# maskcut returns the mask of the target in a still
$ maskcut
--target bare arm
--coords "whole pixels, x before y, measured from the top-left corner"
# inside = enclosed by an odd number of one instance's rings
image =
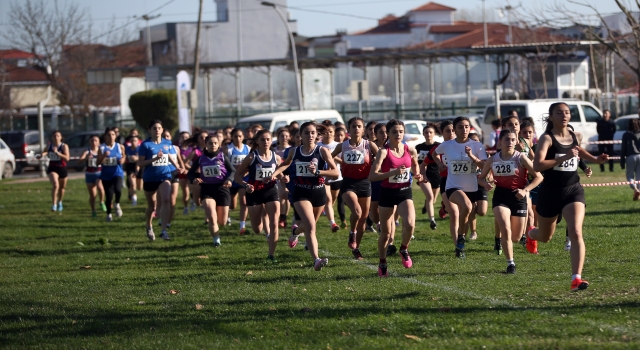
[[[414,147],[413,149],[410,145],[409,150],[411,154],[411,171],[413,174],[413,176],[417,182],[421,181],[422,179],[422,174],[420,170],[417,158],[417,152]]]
[[[70,157],[69,149],[67,144],[65,144],[64,143],[62,152],[57,152],[55,149],[54,151],[61,159],[65,161],[69,161]]]
[[[548,135],[543,135],[539,141],[538,146],[538,151],[535,156],[533,164],[534,171],[538,172],[542,172],[546,170],[550,169],[564,162],[565,161],[578,156],[578,147],[574,148],[572,151],[561,157],[556,158],[551,160],[545,160],[548,150],[552,143],[551,137]]]
[[[291,150],[293,151],[290,151],[287,157],[277,168],[272,177],[273,179],[277,178],[277,176],[283,173],[291,164],[295,153],[295,149]]]
[[[246,157],[244,159],[241,164],[236,167],[236,170],[234,176],[234,181],[241,186],[246,187],[251,186],[243,180],[244,174],[246,173],[249,166],[254,159],[254,153],[252,152]]]
[[[123,144],[122,146],[121,143],[119,146],[121,154],[122,155],[120,160],[120,164],[124,164],[126,160],[125,148]]]
[[[83,161],[86,160],[89,153],[88,149],[87,151],[86,149],[81,155],[79,158],[79,161]]]
[[[494,158],[494,156],[492,156],[485,162],[480,175],[478,177],[478,184],[483,187],[487,190],[489,191],[489,190],[493,189],[494,185],[493,184],[493,180],[489,181],[487,181],[487,177],[490,175]]]
[[[387,156],[387,149],[380,149],[377,153],[376,158],[370,171],[369,178],[370,182],[380,181],[388,178],[394,175],[398,175],[402,174],[402,168],[395,169],[395,170],[384,173],[380,173],[380,168],[383,161]]]
[[[321,154],[327,164],[328,169],[325,170],[321,169],[319,171],[319,176],[321,176],[337,178],[340,174],[334,161],[332,156],[328,149],[324,147],[320,149]]]
[[[342,143],[339,143],[331,153],[331,157],[333,158],[338,157],[336,156],[342,152]]]

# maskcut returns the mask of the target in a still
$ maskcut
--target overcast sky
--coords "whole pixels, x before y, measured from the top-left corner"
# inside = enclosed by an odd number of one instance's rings
[[[351,32],[376,26],[376,20],[387,14],[404,15],[408,10],[429,2],[428,0],[288,0],[288,5],[294,7],[289,10],[292,18],[297,20],[299,35],[316,36],[333,34],[338,29],[346,29]],[[132,20],[132,16],[145,14],[152,10],[161,6],[171,0],[59,0],[60,2],[69,1],[78,3],[85,7],[100,31],[107,31],[114,17],[119,25]],[[151,21],[152,25],[167,22],[197,21],[198,0],[175,0],[153,14],[161,14],[161,18]],[[559,0],[547,0],[525,1],[486,0],[486,7],[490,17],[498,18],[496,9],[510,4],[515,7],[521,2],[525,8],[534,3],[540,5],[552,5]],[[460,9],[466,9],[480,15],[482,0],[442,0],[436,2]],[[620,12],[613,0],[580,0],[580,2],[589,2],[596,4],[596,8],[603,13]],[[7,15],[11,3],[21,3],[27,0],[0,0],[0,31],[6,27]],[[215,20],[215,0],[205,0],[203,20]],[[572,5],[566,0],[561,2],[574,9],[586,13],[590,11],[578,5]],[[142,21],[131,25],[131,31],[135,30],[136,26],[142,26]],[[0,37],[0,45],[6,46],[6,41]],[[260,1],[258,0],[241,0],[245,1]],[[621,0],[626,3],[631,0]]]

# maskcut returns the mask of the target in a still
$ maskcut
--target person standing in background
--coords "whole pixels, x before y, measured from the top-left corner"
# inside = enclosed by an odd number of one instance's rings
[[[597,121],[597,125],[598,141],[609,141],[613,140],[614,135],[616,131],[616,127],[615,123],[611,118],[611,112],[608,110],[603,110],[603,117]],[[613,154],[613,144],[598,144],[599,154]],[[614,162],[611,158],[609,161],[609,170],[613,173],[614,166]],[[600,165],[601,172],[605,172],[605,167],[604,163]]]

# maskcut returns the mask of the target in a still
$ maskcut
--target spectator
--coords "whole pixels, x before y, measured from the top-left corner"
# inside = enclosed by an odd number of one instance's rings
[[[626,175],[627,181],[632,182],[640,180],[640,119],[630,119],[627,132],[624,133],[622,137],[621,152],[620,162],[622,169],[626,169]],[[640,184],[633,183],[629,185],[633,191],[634,190],[633,200],[636,201],[640,198]]]
[[[609,141],[613,140],[614,135],[616,131],[616,126],[614,121],[609,118],[611,118],[611,114],[609,110],[603,110],[603,117],[597,121],[597,125],[598,141]],[[600,154],[604,153],[609,155],[613,155],[613,144],[599,144],[598,146]],[[613,172],[614,166],[614,162],[611,158],[609,161],[609,168],[611,172]],[[605,170],[605,165],[600,163],[600,168],[603,173]]]
[[[497,146],[500,134],[501,128],[501,121],[500,119],[496,119],[491,122],[491,126],[493,130],[490,135],[488,142],[490,142],[484,147],[488,150],[495,150]]]

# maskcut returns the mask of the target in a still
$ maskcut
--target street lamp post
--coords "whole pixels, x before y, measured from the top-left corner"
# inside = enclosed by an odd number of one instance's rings
[[[47,88],[47,96],[45,99],[38,102],[38,124],[39,134],[40,152],[41,156],[45,149],[44,129],[43,112],[44,108],[51,98],[52,88],[50,83]],[[46,177],[45,166],[45,162],[44,158],[40,157],[40,163],[39,167],[40,173],[40,177]],[[49,64],[46,69],[47,74],[49,77],[52,73],[52,69]]]
[[[263,1],[261,5],[274,8],[283,22],[287,30],[289,37],[293,57],[294,69],[295,78],[298,97],[299,109],[304,110],[303,102],[302,97],[300,77],[299,73],[297,56],[293,34],[290,29],[289,25],[283,13],[275,3]]]
[[[162,15],[160,14],[154,16],[150,16],[145,14],[145,15],[138,17],[139,16],[134,16],[134,18],[139,18],[146,21],[146,37],[148,66],[153,66],[152,51],[152,44],[150,34],[150,26],[149,21],[155,19],[156,19]]]

